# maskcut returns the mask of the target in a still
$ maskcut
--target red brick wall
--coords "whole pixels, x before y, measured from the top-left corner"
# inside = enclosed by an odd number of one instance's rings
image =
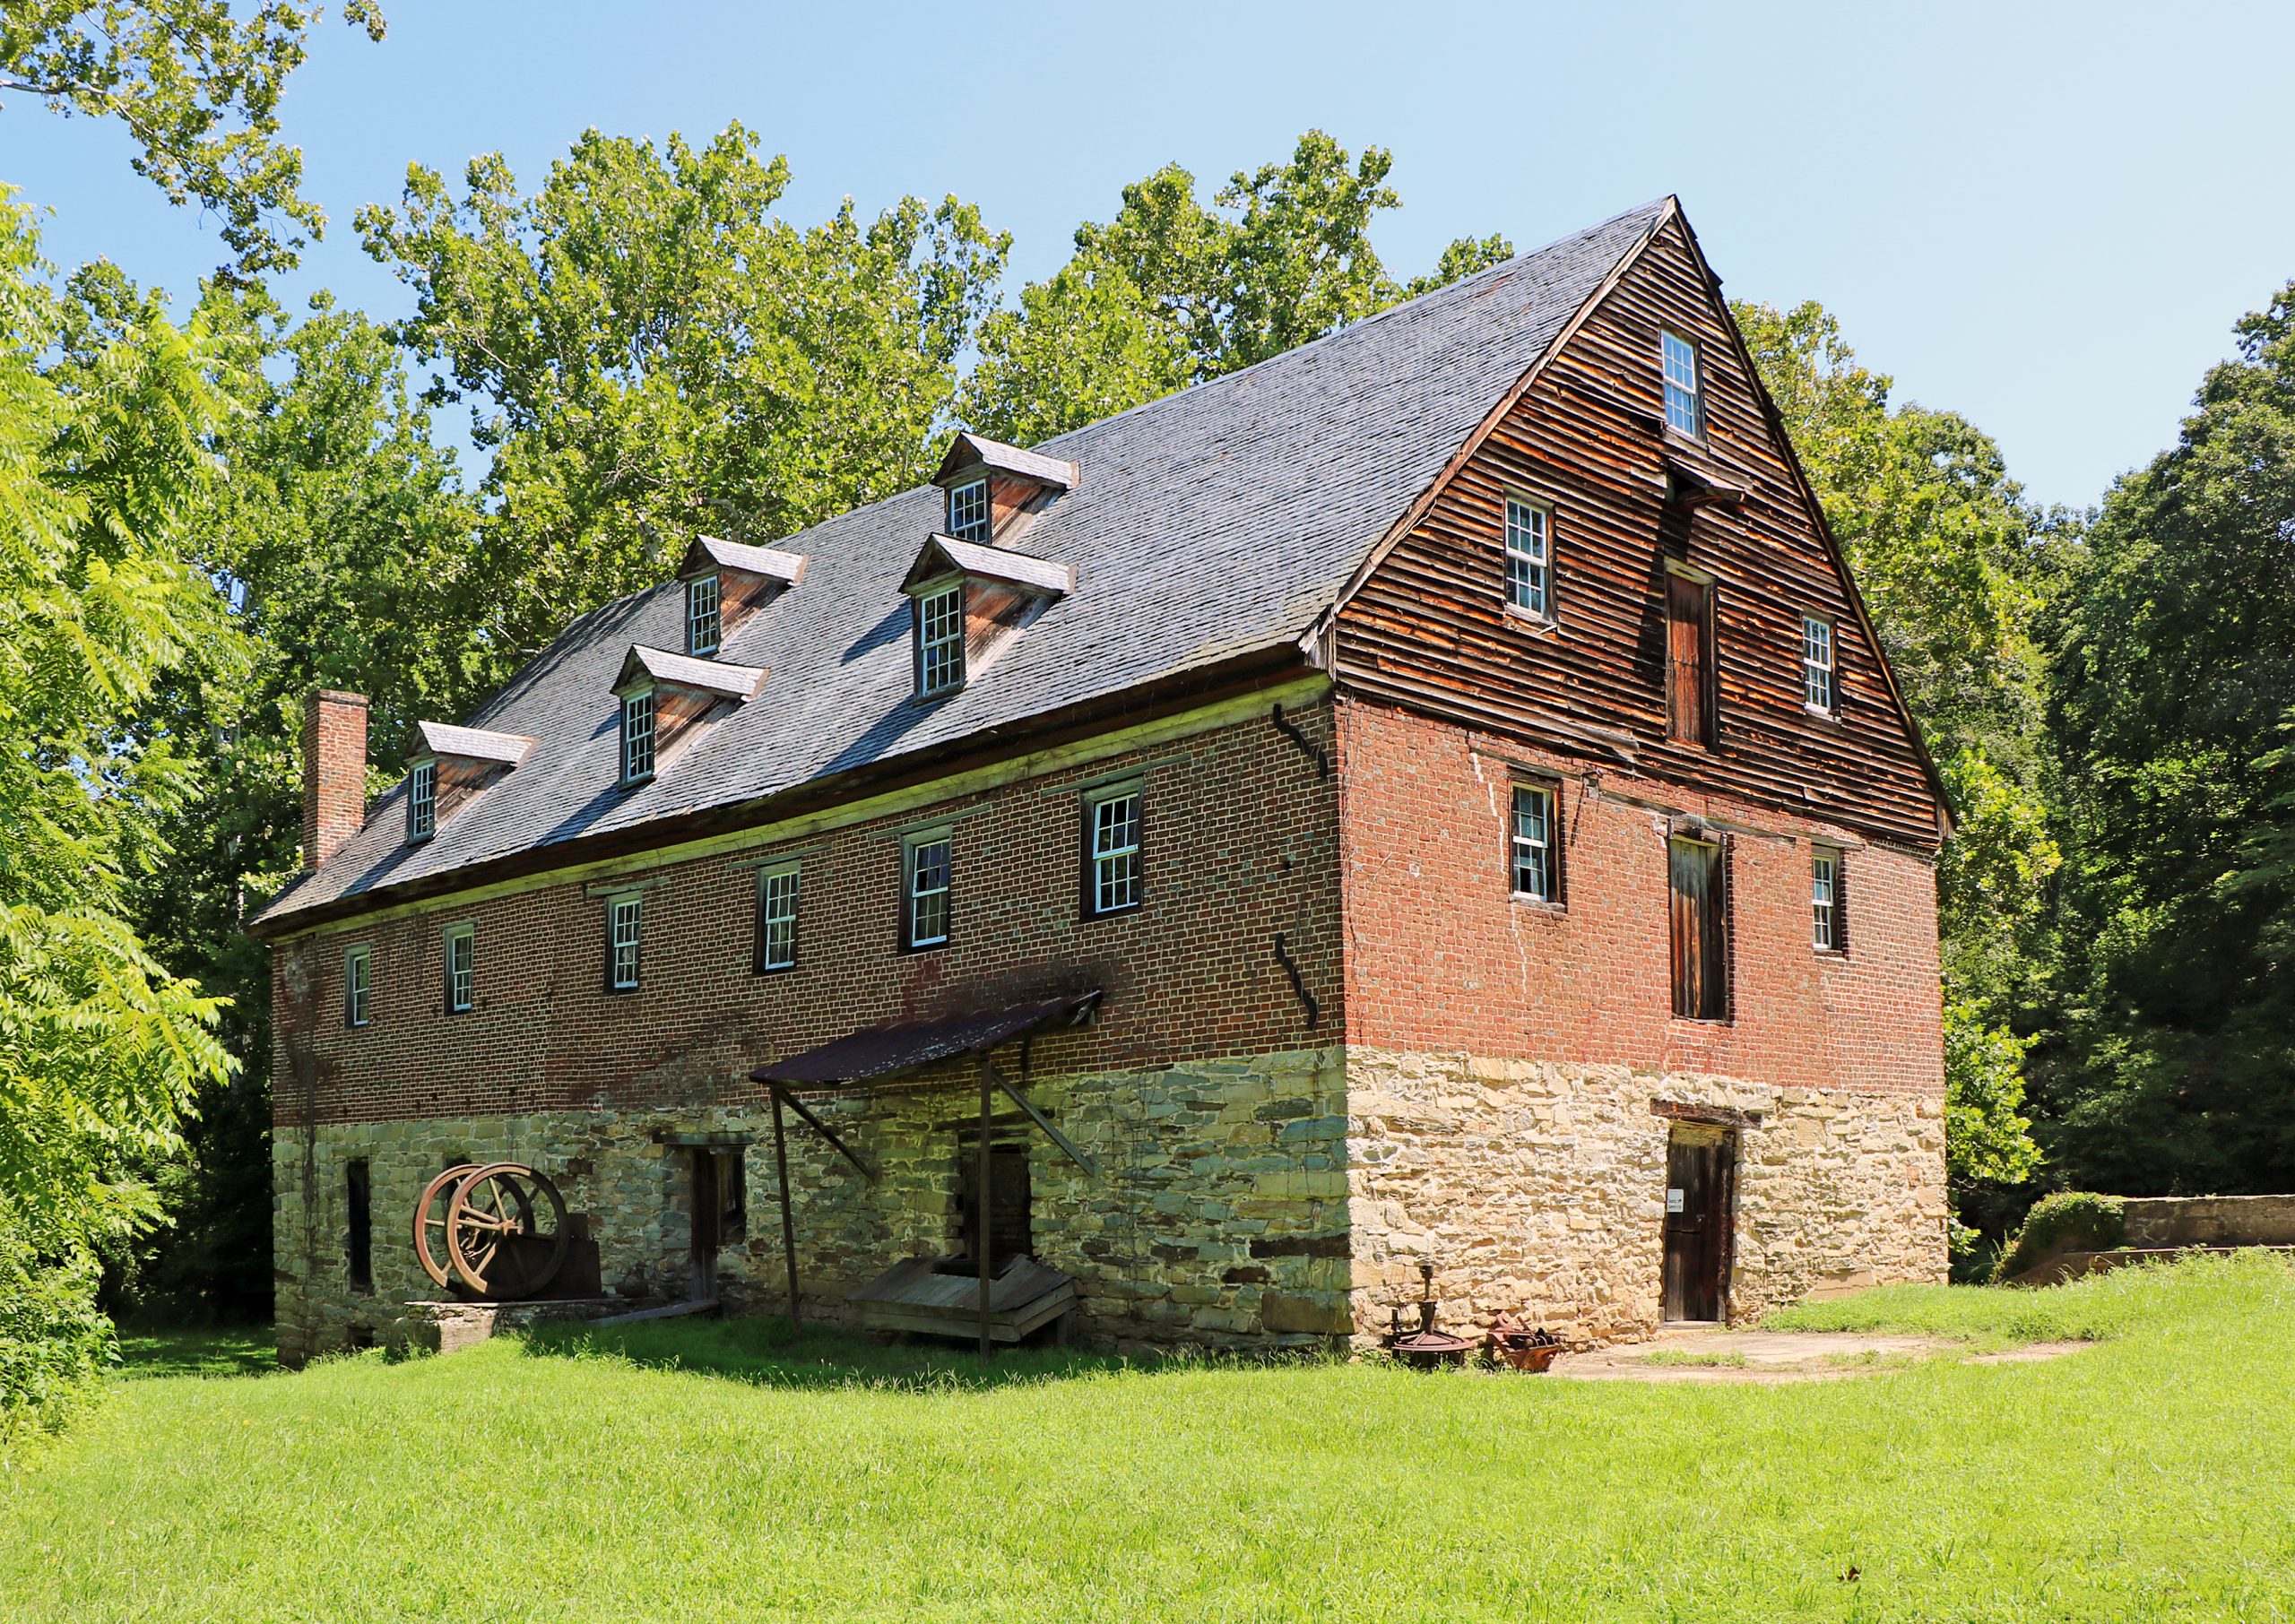
[[[1859,842],[1833,827],[1554,755],[1369,702],[1338,705],[1348,1043],[1376,1047],[1720,1073],[1759,1083],[1935,1093],[1943,1086],[1933,868],[1921,856]],[[1667,812],[1634,802],[1751,826],[1731,838],[1734,1018],[1721,1024],[1671,1018]],[[1506,827],[1514,766],[1600,775],[1561,782],[1564,903],[1555,909],[1511,901]],[[1811,838],[1846,844],[1849,953],[1821,955],[1811,947]]]
[[[315,869],[359,832],[364,820],[368,713],[368,701],[361,695],[315,689],[306,695],[303,734],[302,868]]]
[[[415,916],[345,925],[278,946],[275,957],[278,1121],[350,1120],[754,1099],[748,1069],[856,1028],[1095,985],[1106,989],[1101,1019],[1085,1030],[1039,1035],[1032,1060],[1036,1072],[1087,1070],[1283,1050],[1331,1041],[1342,1018],[1338,935],[1336,790],[1264,715],[1212,732],[827,834],[645,870],[642,989],[615,996],[603,991],[604,882],[562,884],[472,904],[444,898]],[[1079,920],[1080,787],[1135,768],[1144,775],[1145,903],[1136,913]],[[944,816],[954,820],[953,942],[945,948],[906,954],[897,950],[904,831]],[[802,855],[800,963],[793,971],[751,972],[758,859]],[[444,1015],[441,930],[464,920],[475,925],[476,1010]],[[355,942],[373,946],[372,1024],[354,1031],[343,1024],[343,949]],[[1312,1032],[1272,946],[1281,930],[1322,1008]],[[1288,712],[1328,748],[1332,718],[1327,703]]]

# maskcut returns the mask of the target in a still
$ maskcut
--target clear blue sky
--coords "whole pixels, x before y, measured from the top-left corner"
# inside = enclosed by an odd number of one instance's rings
[[[410,160],[458,175],[469,155],[498,149],[530,180],[586,125],[634,135],[709,134],[738,117],[792,161],[792,218],[817,220],[848,193],[870,212],[905,193],[960,194],[1016,236],[1015,283],[1056,266],[1079,219],[1108,217],[1122,185],[1173,159],[1208,181],[1284,154],[1303,128],[1390,149],[1405,206],[1379,227],[1379,248],[1398,273],[1423,271],[1451,237],[1500,231],[1527,248],[1658,194],[1677,191],[1731,295],[1829,304],[1867,363],[1895,375],[1899,397],[1960,410],[1996,436],[2035,497],[2083,506],[2169,441],[2204,367],[2230,352],[2229,325],[2295,275],[2284,3],[1563,5],[1312,4],[1114,6],[641,4],[384,0],[391,37],[377,47],[329,17],[282,109],[333,229],[290,287],[329,286],[381,315],[403,309],[403,289],[359,251],[350,217],[362,202],[394,199]],[[100,255],[181,294],[221,255],[214,230],[131,174],[122,135],[13,97],[0,111],[0,175],[47,208],[49,257],[66,264]]]

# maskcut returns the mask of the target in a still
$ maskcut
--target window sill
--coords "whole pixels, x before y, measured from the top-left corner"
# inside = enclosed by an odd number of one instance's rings
[[[1087,923],[1096,921],[1121,919],[1134,916],[1141,912],[1144,904],[1134,903],[1125,906],[1103,910],[1082,910],[1079,913],[1079,921]]]
[[[1536,612],[1508,601],[1502,605],[1505,619],[1534,633],[1559,633],[1560,627],[1555,614]]]
[[[753,964],[752,974],[756,976],[776,976],[787,974],[798,968],[797,963],[793,961],[786,963],[775,964]]]
[[[1803,708],[1805,714],[1814,719],[1838,724],[1841,719],[1838,708],[1823,708],[1805,703]]]
[[[1567,914],[1566,903],[1561,900],[1538,897],[1529,894],[1514,892],[1509,894],[1510,905],[1531,912],[1558,916]]]
[[[1672,1024],[1690,1026],[1703,1029],[1726,1028],[1734,1025],[1734,1017],[1729,1015],[1708,1017],[1702,1016],[1686,1015],[1676,1013],[1668,1016]]]
[[[915,954],[937,952],[947,949],[951,944],[951,938],[943,937],[923,942],[903,942],[898,950],[904,954]]]
[[[611,998],[627,997],[639,992],[642,989],[638,984],[627,986],[611,986],[605,989],[605,996]]]
[[[1703,453],[1710,453],[1710,433],[1692,434],[1673,425],[1668,421],[1664,424],[1661,436],[1665,443],[1684,449]]]

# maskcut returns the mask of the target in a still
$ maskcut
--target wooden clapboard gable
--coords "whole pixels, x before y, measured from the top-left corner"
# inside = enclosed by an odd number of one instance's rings
[[[1336,616],[1336,658],[1342,685],[1361,694],[1580,754],[1615,771],[1623,750],[1642,775],[1761,801],[1917,849],[1934,849],[1944,827],[1936,778],[1899,698],[1864,613],[1685,222],[1676,211],[1592,298],[1576,324],[1357,578]],[[1668,611],[1677,572],[1708,586],[1711,748],[1675,739],[1683,715],[1667,666],[1684,652]],[[1546,625],[1506,607],[1503,525],[1510,494],[1549,506],[1554,618]],[[1702,442],[1666,429],[1659,343],[1667,328],[1696,343],[1702,366],[1706,432]],[[1835,629],[1838,701],[1833,717],[1810,715],[1802,699],[1803,614],[1829,620]]]

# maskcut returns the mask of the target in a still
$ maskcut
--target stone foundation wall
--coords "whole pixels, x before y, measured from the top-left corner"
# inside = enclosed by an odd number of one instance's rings
[[[1658,1323],[1669,1120],[1652,1112],[1657,1102],[1758,1114],[1761,1126],[1739,1129],[1730,1317],[1738,1322],[1811,1293],[1875,1283],[1946,1278],[1942,1101],[1930,1097],[1773,1086],[1702,1075],[1671,1075],[1619,1066],[1573,1065],[1349,1050],[1348,1141],[1355,1320],[1358,1342],[1369,1343],[1386,1329],[1390,1309],[1419,1299],[1421,1262],[1433,1261],[1446,1329],[1486,1325],[1502,1310],[1554,1328],[1573,1343],[1611,1342],[1649,1334]]]
[[[1349,1328],[1344,1067],[1336,1049],[1030,1081],[1025,1092],[1099,1167],[1089,1178],[999,1095],[996,1140],[1029,1145],[1035,1256],[1078,1280],[1083,1335],[1102,1344],[1308,1341]],[[290,1362],[363,1342],[424,1340],[406,1305],[439,1294],[414,1261],[411,1226],[422,1188],[445,1165],[462,1160],[524,1162],[550,1174],[597,1240],[604,1289],[627,1298],[684,1297],[690,1279],[691,1152],[656,1142],[657,1134],[747,1133],[748,1226],[718,1252],[718,1289],[732,1311],[778,1312],[786,1305],[769,1105],[668,1110],[573,1110],[281,1127],[274,1146],[279,1349]],[[807,1313],[834,1317],[846,1292],[904,1256],[955,1253],[960,1233],[960,1136],[977,1128],[977,1082],[955,1071],[890,1091],[810,1100],[813,1109],[876,1173],[866,1181],[792,1115],[787,1138],[801,1275]],[[373,1291],[348,1284],[348,1162],[364,1158],[370,1168]]]

